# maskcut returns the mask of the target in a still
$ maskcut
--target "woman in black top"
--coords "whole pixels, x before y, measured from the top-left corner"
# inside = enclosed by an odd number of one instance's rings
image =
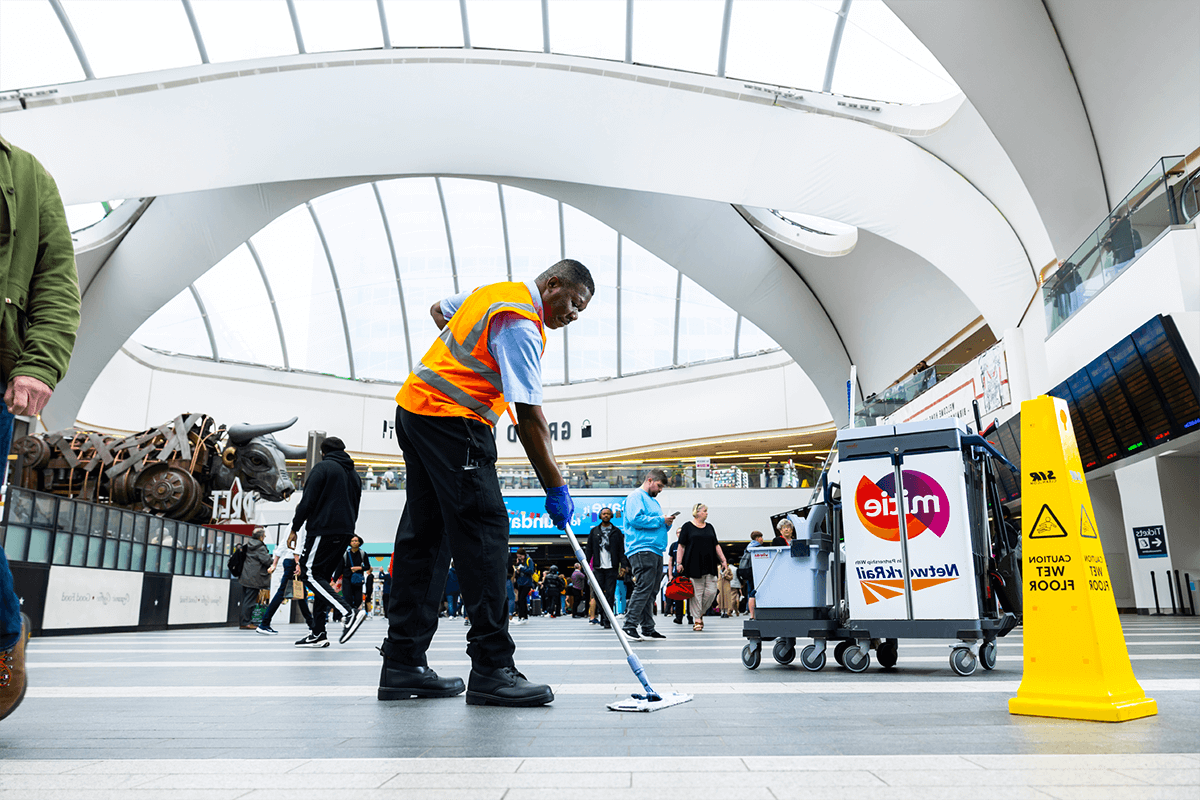
[[[371,571],[368,555],[360,549],[363,541],[358,535],[353,535],[350,540],[350,546],[346,551],[344,556],[343,583],[343,596],[352,609],[357,609],[363,603],[363,593],[366,577]]]
[[[719,545],[714,528],[706,522],[708,514],[707,506],[699,502],[693,508],[693,520],[682,525],[678,536],[677,565],[682,573],[691,579],[694,587],[694,597],[688,601],[694,620],[693,631],[703,631],[703,615],[713,605],[718,589],[717,579],[718,569],[727,567],[727,561]]]

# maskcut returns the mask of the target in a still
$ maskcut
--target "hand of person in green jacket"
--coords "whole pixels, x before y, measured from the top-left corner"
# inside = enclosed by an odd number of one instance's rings
[[[3,400],[12,414],[22,416],[36,416],[42,411],[52,394],[51,388],[38,379],[27,376],[15,376],[8,384]]]

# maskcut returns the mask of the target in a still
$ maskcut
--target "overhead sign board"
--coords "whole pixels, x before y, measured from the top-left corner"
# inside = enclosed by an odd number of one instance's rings
[[[1134,539],[1136,543],[1137,554],[1139,558],[1164,558],[1168,556],[1165,530],[1163,526],[1133,527]]]

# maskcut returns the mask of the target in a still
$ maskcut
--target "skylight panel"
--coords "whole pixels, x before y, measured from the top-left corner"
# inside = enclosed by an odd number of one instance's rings
[[[818,91],[822,88],[829,47],[841,0],[826,0],[818,2],[780,2],[776,0],[737,0],[733,3],[725,74],[729,78]]]
[[[57,84],[84,80],[84,72],[64,30],[50,4],[45,0],[5,0],[0,20],[0,90],[7,90]]]
[[[467,0],[467,12],[472,48],[489,48],[539,52],[543,50],[541,7],[540,0]]]
[[[62,0],[62,6],[68,15],[97,78],[125,75],[201,64],[199,51],[182,3],[157,0],[108,0],[102,3],[91,0]]]
[[[310,53],[383,48],[383,37],[377,3],[373,0],[294,0],[306,51]]]
[[[459,0],[385,0],[384,5],[392,47],[435,47],[460,48],[464,45]]]
[[[211,62],[217,63],[296,54],[298,50],[286,3],[282,2],[263,2],[239,3],[226,0],[190,0]]]
[[[623,61],[625,52],[626,0],[551,0],[548,4],[549,12],[551,52],[563,54],[619,61]]]
[[[715,74],[718,63],[724,4],[723,0],[635,0],[633,27],[633,61],[637,63],[707,74]]]

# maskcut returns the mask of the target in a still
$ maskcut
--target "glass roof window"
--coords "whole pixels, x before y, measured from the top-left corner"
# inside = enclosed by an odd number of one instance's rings
[[[543,51],[541,5],[540,0],[467,0],[466,5],[472,47],[491,48],[530,51]]]
[[[217,63],[297,54],[298,50],[286,3],[263,2],[239,3],[226,0],[190,0],[210,61]]]
[[[585,313],[566,330],[548,330],[542,378],[547,385],[595,380],[778,348],[763,333],[674,268],[590,215],[541,195],[488,181],[453,178],[403,178],[342,189],[289,211],[262,229],[159,311],[135,333],[133,340],[158,350],[352,378],[400,383],[439,333],[429,313],[434,304],[460,290],[507,279],[510,257],[513,280],[531,280],[566,253],[590,267],[597,289]]]
[[[832,91],[841,94],[900,103],[927,103],[943,100],[958,94],[959,88],[936,59],[881,0],[854,0],[847,19],[831,87]]]
[[[300,206],[282,215],[254,236],[251,241],[262,262],[274,295],[284,331],[291,368],[348,377],[350,373],[344,330],[328,261],[308,208]]]
[[[623,61],[625,52],[626,11],[626,0],[549,0],[548,6],[551,52],[556,53],[617,61]]]
[[[157,0],[62,0],[62,7],[68,15],[97,78],[125,75],[201,64],[200,54],[182,3]]]
[[[393,47],[462,47],[464,43],[459,0],[383,0],[390,38]]]
[[[699,73],[715,74],[719,55],[725,0],[635,0],[633,10],[633,62]]]
[[[732,7],[726,66],[726,77],[818,91],[823,85],[830,43],[840,6],[840,0],[780,3],[776,0],[737,0]]]
[[[266,289],[248,247],[243,244],[195,282],[210,324],[220,359],[278,367],[284,366],[280,341],[273,311]]]
[[[570,381],[588,380],[616,376],[617,274],[617,232],[594,218],[565,204],[562,208],[565,251],[570,257],[583,263],[591,272],[596,290],[585,312],[567,328],[568,364]]]
[[[373,0],[294,0],[297,15],[306,51],[311,53],[376,48],[383,47],[383,39],[377,3]]]
[[[674,335],[673,326],[678,280],[678,270],[623,236],[621,267],[621,345],[622,375],[669,367],[673,365],[673,351]]]
[[[106,202],[68,205],[64,207],[69,229],[72,233],[76,233],[94,225],[104,219],[125,201],[123,200],[115,200]]]
[[[50,3],[45,0],[5,0],[0,23],[0,90],[6,90],[79,81],[85,78],[83,68],[74,53],[69,40]]]
[[[190,290],[185,289],[161,308],[144,323],[139,328],[132,338],[149,347],[162,351],[211,359],[214,358],[204,319]]]
[[[677,363],[695,363],[733,357],[737,313],[686,276],[682,276],[680,287]]]
[[[398,312],[399,291],[380,207],[371,185],[361,185],[336,192],[313,201],[312,205],[336,269],[355,361],[355,377],[388,381],[408,372],[409,366],[405,348],[396,346],[405,339],[404,320]]]
[[[825,73],[841,0],[732,0],[725,73],[729,78],[819,91],[829,76],[835,93],[901,103],[937,102],[960,91],[946,71],[882,0],[852,0],[832,75]],[[466,47],[542,53],[545,46],[541,1],[532,0],[436,0],[295,0],[296,15],[306,52],[351,51],[384,47],[379,8],[383,5],[391,47]],[[632,32],[631,60],[639,64],[709,75],[718,74],[726,0],[546,0],[550,52],[616,61],[624,61],[627,29]],[[61,0],[97,78],[199,64],[202,58],[181,0]],[[4,0],[5,24],[0,27],[0,80],[5,88],[23,88],[78,80],[83,70],[49,0]],[[211,63],[295,54],[299,49],[285,0],[190,0],[205,49]]]

